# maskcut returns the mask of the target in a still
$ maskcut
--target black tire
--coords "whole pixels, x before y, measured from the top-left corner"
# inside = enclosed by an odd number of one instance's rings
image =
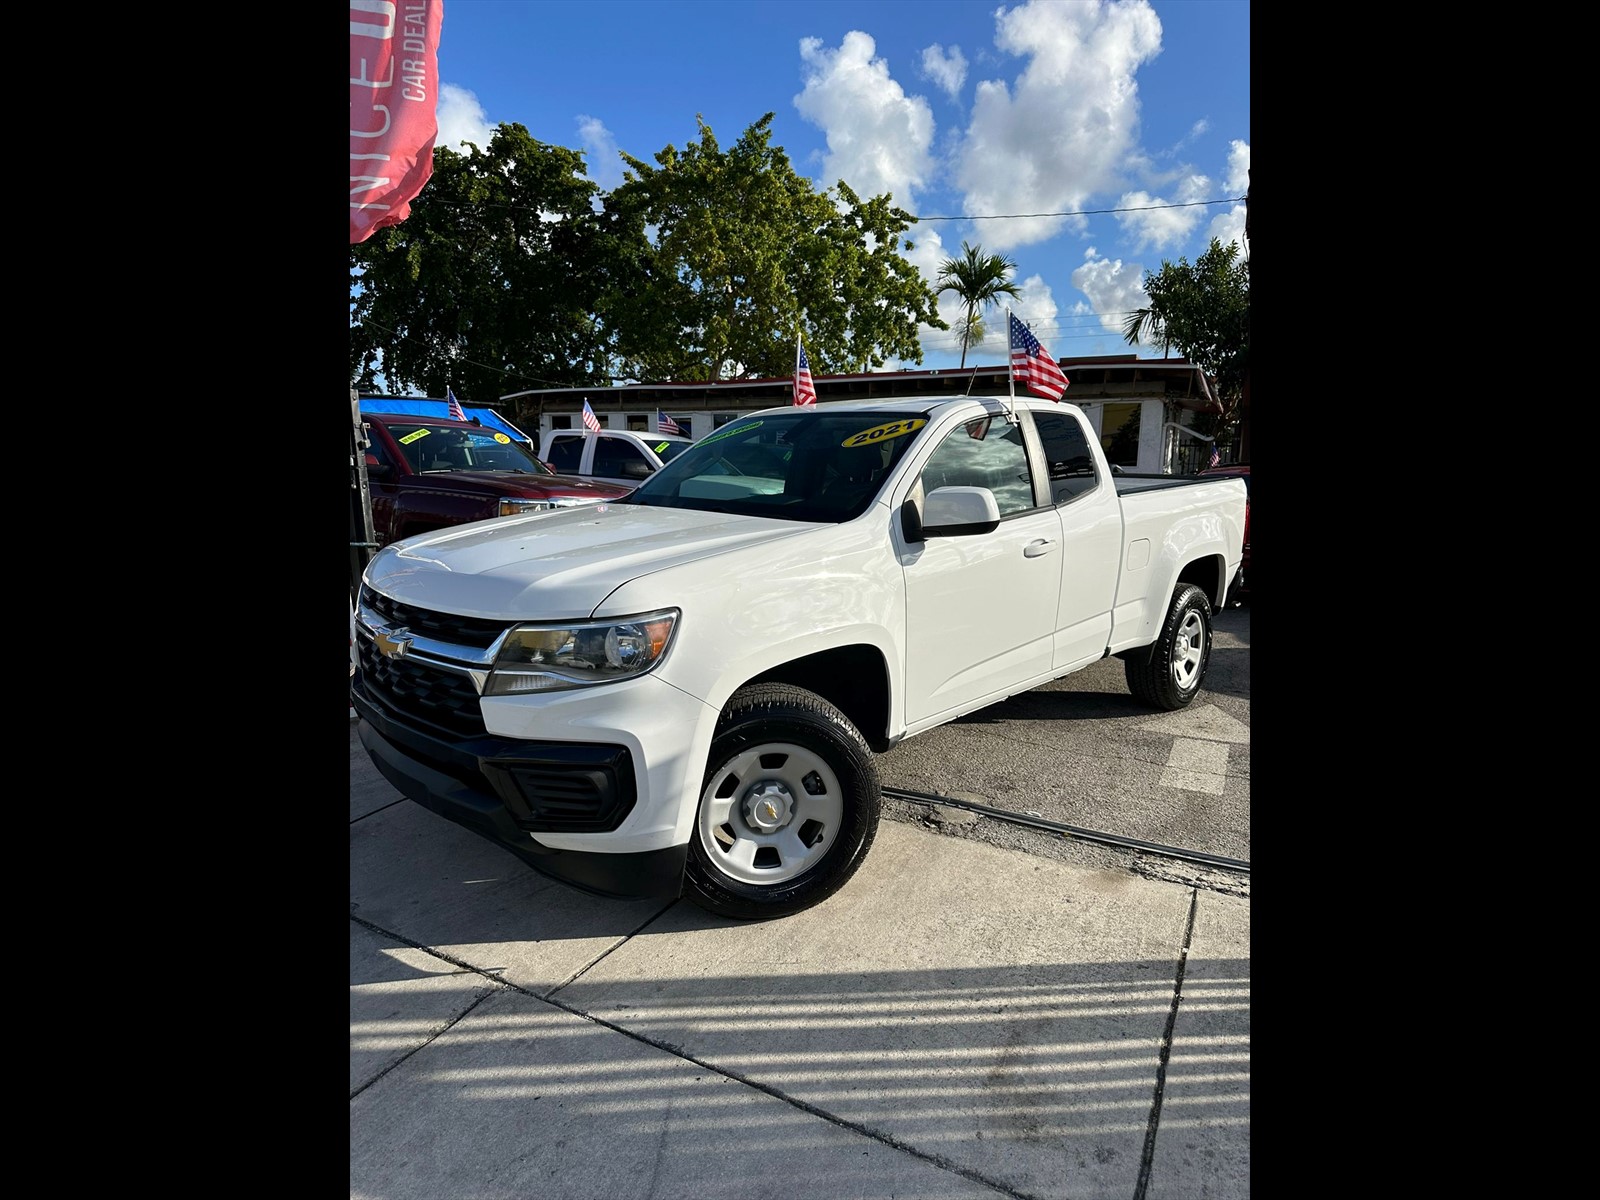
[[[1135,697],[1154,707],[1171,711],[1187,706],[1200,689],[1207,668],[1212,647],[1212,609],[1204,592],[1199,586],[1184,584],[1176,589],[1160,635],[1149,648],[1123,655],[1127,685]]]
[[[876,836],[881,804],[880,783],[873,754],[856,728],[839,710],[818,695],[791,685],[752,684],[736,692],[722,713],[710,751],[685,870],[684,896],[714,914],[743,919],[777,918],[811,907],[835,893],[857,870]]]

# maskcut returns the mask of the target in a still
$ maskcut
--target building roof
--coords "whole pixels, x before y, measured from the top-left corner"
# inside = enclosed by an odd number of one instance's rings
[[[586,400],[597,413],[656,408],[666,410],[687,407],[746,411],[782,404],[793,395],[793,379],[787,378],[653,383],[528,390],[507,394],[498,398],[520,414],[578,412]],[[1222,411],[1203,370],[1184,359],[1141,359],[1131,354],[1062,360],[1058,363],[1070,381],[1064,399],[1077,404],[1158,398],[1195,411]],[[851,399],[911,397],[941,394],[1008,395],[1010,391],[1009,365],[1000,364],[953,370],[913,370],[813,376],[819,401]]]

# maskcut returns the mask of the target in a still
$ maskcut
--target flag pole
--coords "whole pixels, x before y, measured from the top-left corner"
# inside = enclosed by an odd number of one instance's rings
[[[1006,419],[1008,423],[1014,425],[1018,424],[1014,409],[1015,390],[1014,381],[1014,362],[1012,352],[1014,341],[1012,327],[1013,316],[1008,305],[1006,310],[1007,342],[1008,387],[1008,397],[1006,409]]]

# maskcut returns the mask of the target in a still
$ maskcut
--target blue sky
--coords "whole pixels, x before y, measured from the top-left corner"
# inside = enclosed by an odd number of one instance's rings
[[[1035,0],[1015,6],[965,0],[587,0],[446,0],[439,44],[438,145],[485,144],[496,123],[519,122],[538,140],[584,151],[589,177],[608,191],[624,178],[619,149],[652,164],[659,149],[697,141],[699,113],[725,149],[766,112],[775,112],[772,140],[820,190],[842,178],[863,197],[891,193],[896,205],[929,219],[912,227],[913,260],[932,284],[942,259],[958,256],[963,240],[1014,260],[1021,297],[1010,303],[1057,360],[1111,353],[1161,357],[1159,346],[1128,347],[1120,333],[1124,313],[1145,303],[1141,280],[1165,261],[1196,260],[1212,237],[1243,242],[1244,205],[1228,201],[1245,195],[1249,162],[1249,0]],[[924,370],[955,367],[961,355],[957,333],[923,328]],[[1003,315],[992,308],[987,340],[968,351],[967,363],[1004,363]],[[940,312],[953,326],[958,304],[947,293]]]

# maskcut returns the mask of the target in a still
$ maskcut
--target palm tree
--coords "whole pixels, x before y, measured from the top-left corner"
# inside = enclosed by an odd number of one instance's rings
[[[1146,307],[1130,311],[1124,321],[1123,332],[1126,344],[1138,345],[1147,333],[1152,340],[1161,344],[1164,359],[1170,356],[1170,343],[1166,323],[1160,314],[1154,308]]]
[[[963,369],[968,346],[982,333],[981,310],[994,303],[1003,295],[1020,296],[1019,288],[1008,278],[1017,267],[1013,261],[996,254],[985,255],[979,247],[973,247],[963,240],[962,257],[945,259],[940,265],[936,286],[936,296],[948,291],[955,292],[965,305],[965,315],[962,327],[962,346],[961,365]]]

